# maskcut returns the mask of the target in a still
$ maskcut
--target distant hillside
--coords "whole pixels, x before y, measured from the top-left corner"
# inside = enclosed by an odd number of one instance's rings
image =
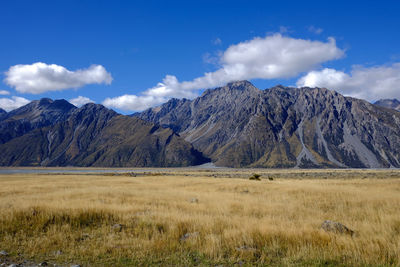
[[[278,86],[265,90],[259,90],[248,81],[232,82],[223,87],[205,91],[201,96],[193,100],[181,99],[173,99],[158,107],[149,109],[136,115],[145,120],[173,129],[219,166],[242,167],[341,167],[363,168],[400,167],[400,113],[379,107],[362,100],[343,96],[336,92],[320,88],[293,88]]]
[[[74,107],[62,114],[58,118],[54,118],[45,111],[39,108],[42,100],[27,105],[19,110],[29,110],[35,104],[34,112],[22,113],[14,112],[14,119],[17,113],[22,115],[18,118],[24,122],[30,122],[34,126],[24,134],[14,134],[13,138],[0,146],[1,153],[0,160],[0,166],[91,166],[114,167],[140,167],[153,166],[163,167],[196,165],[208,161],[197,151],[191,145],[169,129],[165,129],[140,119],[121,115],[100,105],[88,104],[78,109]],[[41,112],[41,117],[50,117],[55,120],[38,119],[35,114]],[[37,127],[37,122],[48,122],[49,126]],[[12,132],[11,128],[7,131]]]
[[[382,99],[377,101],[373,104],[380,106],[393,109],[400,111],[400,101],[396,99]]]

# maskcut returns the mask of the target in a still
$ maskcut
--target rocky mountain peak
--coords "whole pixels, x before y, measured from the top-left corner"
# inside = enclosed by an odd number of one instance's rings
[[[259,89],[255,87],[252,83],[246,80],[241,80],[243,81],[236,81],[228,83],[225,87],[226,87],[232,90],[243,90],[241,91],[250,90],[259,90]]]
[[[259,94],[262,92],[251,83],[248,81],[244,80],[242,81],[230,82],[224,86],[213,89],[209,89],[205,90],[201,96],[202,97],[204,97],[218,95],[225,97],[235,96],[242,95],[252,95]]]
[[[169,110],[172,108],[175,108],[176,106],[184,104],[188,102],[192,102],[188,99],[184,98],[182,99],[172,98],[164,104],[153,108],[152,107],[153,111],[158,112],[162,111],[163,108]]]
[[[29,115],[29,119],[35,119],[42,114],[46,114],[50,112],[66,113],[72,110],[76,109],[76,107],[67,101],[63,99],[58,100],[54,100],[47,98],[43,98],[41,99],[32,101],[26,105],[12,111],[10,111],[8,117],[24,115]]]
[[[52,125],[60,121],[63,121],[77,108],[64,99],[58,100],[54,100],[47,98],[41,98],[43,99],[33,101],[24,106],[9,112],[2,119],[0,123],[0,144],[8,141],[16,137],[21,136],[37,128]]]
[[[91,103],[87,103],[80,108],[75,109],[72,113],[68,118],[68,121],[70,121],[77,124],[87,123],[87,124],[92,122],[93,120],[97,120],[101,122],[101,123],[105,123],[112,118],[120,114],[118,114],[118,113],[113,110],[107,108],[100,104]]]
[[[52,99],[48,98],[43,98],[39,100],[38,103],[39,106],[48,105],[54,102]]]
[[[77,108],[69,102],[64,99],[57,99],[59,100],[54,100],[50,105],[49,107],[53,109],[61,109],[66,111],[71,110]]]
[[[380,106],[393,109],[400,111],[400,101],[396,99],[382,99],[377,101],[373,104]]]
[[[225,86],[215,89],[217,91],[222,91],[225,93],[234,95],[243,94],[248,95],[252,95],[261,93],[261,91],[248,81],[244,80],[245,81],[241,81],[233,82],[229,83]]]
[[[291,87],[287,87],[280,84],[276,85],[266,90],[275,91],[286,91],[290,89],[294,89]]]
[[[113,111],[100,104],[92,103],[88,103],[79,108],[79,110],[87,112],[92,111],[96,112],[107,111]]]

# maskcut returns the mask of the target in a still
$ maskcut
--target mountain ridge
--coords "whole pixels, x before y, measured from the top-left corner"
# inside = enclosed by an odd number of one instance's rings
[[[363,100],[343,96],[336,92],[323,88],[292,88],[279,85],[266,90],[256,89],[249,81],[240,81],[212,90],[207,90],[199,97],[192,100],[172,100],[159,107],[146,110],[138,115],[143,119],[174,129],[197,149],[213,160],[218,166],[241,167],[354,167],[359,168],[399,167],[400,155],[399,114],[375,106]],[[238,87],[242,93],[236,94]]]
[[[2,152],[0,159],[0,166],[72,166],[125,167],[173,167],[197,165],[209,161],[202,154],[194,149],[191,144],[185,141],[169,129],[162,128],[149,122],[116,113],[116,112],[98,104],[89,103],[79,108],[74,108],[67,118],[54,124],[36,128],[20,136],[15,137],[0,146]]]
[[[23,135],[34,129],[51,125],[66,119],[72,111],[77,108],[64,99],[56,100],[52,100],[48,98],[41,98],[43,99],[33,101],[17,109],[8,112],[0,121],[0,144],[5,143],[12,139]]]
[[[0,124],[0,166],[82,166],[115,167],[167,167],[190,166],[211,161],[218,166],[231,167],[305,168],[379,168],[400,167],[400,112],[358,99],[344,96],[335,91],[324,88],[298,88],[279,85],[261,91],[248,81],[237,81],[214,89],[208,89],[195,99],[171,99],[162,105],[128,116],[122,115],[99,104],[90,103],[78,108],[64,100],[53,100],[46,98],[34,101],[20,108],[4,114]]]

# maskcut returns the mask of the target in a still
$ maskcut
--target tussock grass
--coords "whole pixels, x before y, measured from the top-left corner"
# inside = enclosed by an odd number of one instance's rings
[[[188,170],[186,174],[178,170],[174,175],[147,176],[60,175],[0,175],[0,250],[6,250],[15,258],[19,257],[63,263],[76,262],[92,266],[177,265],[212,265],[223,264],[231,266],[236,264],[253,265],[335,266],[340,265],[363,266],[396,266],[400,264],[400,182],[395,171],[386,171],[387,179],[376,179],[368,177],[384,177],[386,172],[342,171],[297,171],[299,179],[291,179],[275,178],[285,174],[295,178],[296,171],[278,173],[273,170],[274,182],[264,179],[256,183],[247,179],[252,174],[251,170],[241,172],[246,179],[210,178],[208,172]],[[321,223],[328,219],[341,222],[357,233],[354,237],[323,232],[320,228]],[[338,179],[316,179],[322,176],[340,178]],[[113,224],[121,224],[123,228],[115,230]],[[269,177],[266,170],[262,177]],[[351,179],[339,179],[350,175]],[[190,202],[194,198],[199,200],[195,203]],[[223,175],[227,175],[228,171],[224,170]]]

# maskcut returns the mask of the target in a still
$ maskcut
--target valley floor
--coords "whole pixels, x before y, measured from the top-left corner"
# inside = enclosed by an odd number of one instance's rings
[[[356,266],[399,266],[400,259],[400,170],[326,170],[206,169],[185,168],[181,169],[139,169],[108,173],[45,173],[0,174],[0,251],[6,251],[8,255],[0,255],[0,263],[5,260],[16,262],[26,260],[37,262],[45,261],[66,266],[77,264],[84,266],[146,266],[151,265],[206,266],[252,266],[256,265],[331,266],[343,265]],[[342,223],[356,232],[353,236],[325,231],[320,226],[326,219]],[[247,179],[254,173],[261,174],[261,181]]]

